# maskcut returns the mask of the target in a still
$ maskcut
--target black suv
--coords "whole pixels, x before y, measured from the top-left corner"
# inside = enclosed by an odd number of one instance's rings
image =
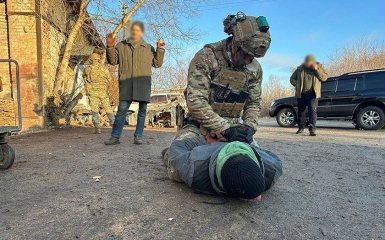
[[[322,84],[322,96],[319,100],[318,114],[318,118],[327,119],[342,119],[352,120],[356,127],[368,130],[374,130],[381,129],[385,124],[385,69],[378,69],[376,70],[363,71],[347,73],[337,77],[332,77]],[[294,97],[287,97],[274,100],[271,105],[269,113],[271,117],[275,116],[279,125],[283,127],[292,127],[296,125],[297,121],[297,99]]]

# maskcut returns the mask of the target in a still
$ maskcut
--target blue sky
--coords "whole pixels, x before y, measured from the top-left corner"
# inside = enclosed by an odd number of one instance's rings
[[[350,1],[346,0],[319,0],[315,1],[295,0],[259,0],[249,1],[245,0],[231,1],[211,1],[207,7],[199,7],[199,16],[194,22],[204,33],[198,43],[191,50],[196,51],[207,42],[214,42],[226,37],[222,25],[222,19],[229,14],[242,11],[249,15],[262,15],[266,17],[271,27],[272,44],[265,57],[260,59],[264,72],[264,78],[267,79],[272,74],[276,75],[283,80],[287,80],[291,73],[291,68],[300,64],[304,56],[308,53],[313,53],[320,62],[325,62],[331,54],[344,44],[365,37],[381,42],[385,41],[385,0]]]
[[[271,47],[264,58],[260,59],[264,72],[264,78],[266,79],[273,74],[277,76],[283,81],[287,82],[293,68],[301,63],[304,56],[308,53],[313,53],[321,63],[327,62],[329,56],[344,44],[366,38],[381,43],[385,43],[385,0],[299,0],[208,0],[197,5],[197,17],[190,19],[180,19],[180,24],[186,28],[193,27],[200,31],[200,37],[194,44],[190,44],[183,58],[190,58],[206,43],[215,42],[228,37],[223,31],[222,21],[229,14],[236,14],[239,10],[248,15],[265,16],[269,22],[272,41]],[[119,11],[119,2],[115,0],[108,4],[111,9]],[[140,19],[141,14],[133,15],[146,23],[146,19]],[[130,0],[124,0],[131,4]]]

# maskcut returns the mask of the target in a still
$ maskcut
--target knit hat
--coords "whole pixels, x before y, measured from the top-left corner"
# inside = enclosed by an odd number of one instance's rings
[[[239,142],[233,142],[226,145],[220,152],[217,159],[217,176],[219,184],[227,193],[230,197],[234,197],[246,199],[252,199],[257,197],[263,193],[265,189],[265,183],[263,174],[256,156],[255,154],[249,145]]]

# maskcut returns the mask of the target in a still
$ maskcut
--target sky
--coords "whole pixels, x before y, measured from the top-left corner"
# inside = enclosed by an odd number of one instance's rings
[[[193,27],[200,32],[199,39],[194,43],[189,45],[185,52],[184,58],[190,58],[207,43],[217,42],[227,37],[223,30],[223,19],[228,15],[243,11],[246,15],[259,16],[265,16],[269,22],[272,41],[270,48],[265,56],[259,59],[264,71],[264,79],[268,79],[270,75],[274,75],[286,83],[294,67],[300,65],[305,55],[309,53],[314,54],[319,62],[326,63],[331,55],[344,45],[364,38],[375,41],[381,44],[385,43],[385,0],[275,0],[204,0],[205,2],[196,5],[197,15],[190,19],[180,19],[180,25],[186,29]],[[111,8],[119,7],[115,0],[109,4]],[[134,18],[141,16],[137,14]],[[129,2],[132,0],[124,0]]]
[[[215,42],[227,37],[223,30],[222,20],[229,14],[234,14],[241,11],[248,15],[265,16],[269,22],[272,41],[270,48],[264,58],[259,59],[264,71],[264,80],[271,75],[275,75],[285,82],[290,77],[292,68],[300,64],[306,54],[313,53],[319,62],[326,62],[332,53],[345,44],[354,41],[358,41],[364,37],[381,43],[385,42],[385,0],[321,0],[314,1],[296,0],[257,0],[221,1],[217,0],[206,4],[207,6],[198,8],[199,17],[193,21],[203,33],[200,40],[191,50],[195,52],[206,43]]]

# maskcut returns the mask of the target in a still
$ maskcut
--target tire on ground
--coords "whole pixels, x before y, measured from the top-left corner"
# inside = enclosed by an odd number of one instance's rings
[[[357,123],[359,127],[365,130],[377,130],[382,128],[385,124],[385,115],[384,111],[380,108],[376,106],[369,106],[362,109],[361,109],[357,115]]]
[[[7,144],[4,144],[0,145],[0,170],[7,169],[11,167],[13,165],[15,157],[15,153],[12,147]]]
[[[294,127],[297,123],[297,117],[295,112],[294,109],[290,108],[284,108],[279,111],[278,112],[276,116],[276,120],[279,125],[279,126],[284,127]],[[287,117],[287,113],[288,114],[292,116],[292,120],[288,121]],[[285,122],[285,118],[284,114],[286,114],[286,120]]]

